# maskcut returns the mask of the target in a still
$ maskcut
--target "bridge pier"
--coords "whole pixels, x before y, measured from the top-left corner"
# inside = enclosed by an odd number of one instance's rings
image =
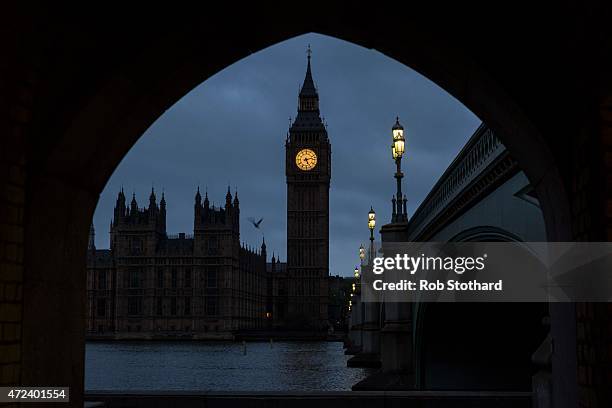
[[[363,302],[362,306],[365,312],[363,322],[361,325],[362,341],[362,351],[347,361],[347,367],[360,367],[377,368],[381,366],[380,359],[380,302]]]
[[[415,389],[414,361],[413,354],[412,312],[413,308],[411,303],[390,303],[385,306],[387,310],[387,317],[381,333],[381,343],[382,371],[387,377],[392,378],[396,387],[399,386],[403,389]]]
[[[379,333],[380,345],[381,369],[372,375],[353,386],[353,390],[408,390],[416,388],[414,370],[412,317],[413,309],[412,304],[406,303],[389,302],[384,304],[385,311],[384,316],[384,323]],[[382,242],[405,242],[407,238],[407,222],[386,224],[380,230]]]
[[[348,344],[344,354],[350,355],[354,355],[362,351],[363,340],[362,325],[364,311],[363,308],[363,304],[359,293],[355,293],[353,297],[353,307],[349,319],[349,323]]]

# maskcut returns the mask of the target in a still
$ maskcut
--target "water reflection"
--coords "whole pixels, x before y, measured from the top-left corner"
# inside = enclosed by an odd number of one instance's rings
[[[90,390],[173,390],[196,391],[321,391],[350,390],[351,386],[367,376],[371,371],[366,369],[346,368],[347,357],[343,353],[342,344],[337,342],[281,342],[271,345],[267,343],[246,343],[246,356],[241,343],[131,342],[87,343],[86,351],[85,389]]]

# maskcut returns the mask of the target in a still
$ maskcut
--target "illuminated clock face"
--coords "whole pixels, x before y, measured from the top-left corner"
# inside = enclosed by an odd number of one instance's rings
[[[302,170],[307,171],[312,170],[316,166],[317,162],[317,157],[314,151],[309,149],[302,149],[297,153],[296,158],[296,165]]]

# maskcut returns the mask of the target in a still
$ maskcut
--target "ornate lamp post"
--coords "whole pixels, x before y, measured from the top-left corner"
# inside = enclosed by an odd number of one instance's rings
[[[359,251],[360,265],[363,266],[363,263],[366,256],[366,251],[362,243],[359,248]],[[359,268],[357,265],[355,268],[355,277],[358,281],[360,275],[359,274]],[[355,284],[353,284],[353,292],[355,292]]]
[[[403,178],[403,174],[401,170],[401,160],[405,150],[404,128],[399,122],[399,117],[396,117],[396,121],[392,129],[392,156],[396,164],[396,172],[394,176],[397,181],[397,191],[396,196],[393,197],[392,202],[393,206],[392,217],[392,222],[407,222],[406,200],[407,202],[405,195],[402,195],[401,186],[401,179]]]
[[[376,216],[375,212],[372,207],[371,208],[368,214],[368,227],[370,230],[370,260],[371,262],[374,255],[374,236],[373,234],[376,223]]]
[[[410,303],[400,303],[388,302],[383,293],[378,302],[370,302],[365,304],[366,313],[364,319],[363,343],[363,350],[376,350],[380,353],[381,371],[381,384],[405,384],[408,389],[413,388],[416,377],[412,369],[412,364],[414,363],[412,341],[412,309]],[[402,194],[401,185],[403,174],[401,170],[401,160],[405,152],[405,143],[404,130],[397,117],[392,129],[392,136],[391,153],[396,165],[395,177],[397,186],[397,190],[392,199],[393,208],[391,222],[380,228],[381,243],[406,241],[408,222],[406,207],[406,197]],[[386,253],[384,246],[382,250],[385,256],[393,255]]]

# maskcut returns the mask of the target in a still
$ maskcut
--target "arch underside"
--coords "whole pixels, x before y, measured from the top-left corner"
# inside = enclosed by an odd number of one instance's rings
[[[549,315],[548,304],[543,303],[422,303],[415,306],[415,318],[414,349],[417,383],[420,388],[430,390],[463,390],[532,391],[532,377],[539,368],[534,365],[531,357],[547,336],[549,328],[545,324]],[[453,236],[449,241],[454,242],[525,242],[521,237],[500,227],[486,225],[470,227]]]
[[[17,83],[43,83],[36,89],[36,113],[28,126],[27,143],[14,148],[26,158],[26,181],[23,308],[22,359],[23,384],[42,384],[52,377],[75,388],[71,396],[75,404],[82,403],[85,319],[85,258],[89,225],[100,193],[119,162],[149,126],[187,92],[228,65],[256,51],[305,32],[315,32],[340,38],[378,51],[420,72],[457,98],[497,133],[535,188],[542,207],[548,240],[570,240],[569,202],[563,177],[557,166],[567,154],[567,146],[559,142],[559,135],[568,134],[578,125],[567,122],[562,125],[550,119],[572,110],[572,106],[551,103],[550,90],[540,81],[541,75],[526,76],[522,62],[509,57],[508,49],[532,54],[548,40],[526,41],[528,27],[538,27],[541,19],[522,18],[523,30],[519,34],[498,22],[465,13],[461,20],[454,16],[435,27],[415,19],[400,25],[389,24],[389,12],[383,5],[364,10],[348,10],[340,5],[330,5],[324,14],[302,14],[281,7],[272,11],[258,7],[232,17],[232,24],[212,10],[179,18],[165,15],[143,20],[128,12],[113,16],[113,30],[108,30],[108,19],[101,18],[86,22],[68,21],[60,9],[34,17],[36,29],[46,36],[25,35],[15,59],[29,69],[16,69]],[[563,64],[555,64],[555,59],[564,60],[565,54],[550,58],[549,81],[564,77]],[[546,67],[530,63],[530,68],[541,74]],[[480,35],[473,36],[469,27],[476,28]]]

